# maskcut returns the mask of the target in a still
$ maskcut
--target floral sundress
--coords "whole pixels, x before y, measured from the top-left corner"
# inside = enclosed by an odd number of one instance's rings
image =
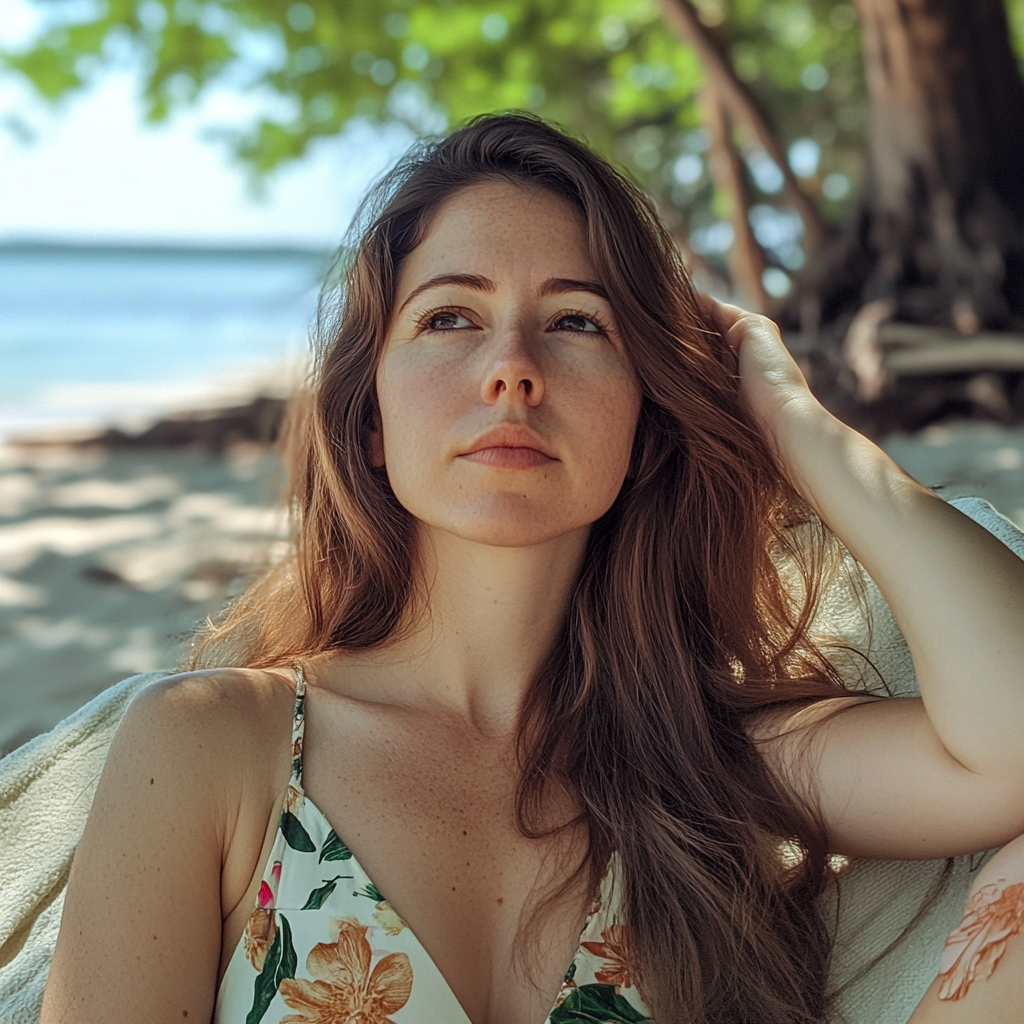
[[[219,987],[213,1022],[223,1024],[472,1024],[442,975],[411,929],[402,921],[315,804],[305,796],[302,781],[305,681],[300,667],[296,666],[296,693],[292,737],[292,770],[276,837],[252,913]],[[613,855],[584,925],[576,955],[569,966],[555,1004],[542,1024],[634,1024],[650,1021],[630,974],[625,944],[626,928],[618,912],[617,857]]]

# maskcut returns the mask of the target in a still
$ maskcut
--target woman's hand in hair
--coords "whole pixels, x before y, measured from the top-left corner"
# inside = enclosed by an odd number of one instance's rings
[[[764,754],[797,793],[820,810],[833,852],[870,857],[945,857],[991,848],[1024,831],[1024,562],[992,534],[909,475],[881,448],[819,405],[770,320],[708,299],[704,309],[737,353],[743,395],[792,485],[873,579],[899,624],[912,656],[921,699],[823,703],[790,718]],[[804,772],[806,737],[813,738],[815,771]]]
[[[769,318],[717,300],[707,295],[700,295],[704,312],[738,357],[740,384],[744,398],[759,428],[778,450],[782,445],[779,427],[784,414],[793,411],[828,414],[813,395],[803,374],[784,344],[778,326]]]

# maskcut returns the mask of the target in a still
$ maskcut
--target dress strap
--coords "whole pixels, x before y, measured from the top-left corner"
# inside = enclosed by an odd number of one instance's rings
[[[303,744],[304,734],[306,682],[304,674],[300,665],[296,663],[293,667],[296,681],[296,697],[293,715],[292,740],[292,769],[290,781],[290,785],[296,788],[299,792],[303,792],[302,778],[303,766]]]

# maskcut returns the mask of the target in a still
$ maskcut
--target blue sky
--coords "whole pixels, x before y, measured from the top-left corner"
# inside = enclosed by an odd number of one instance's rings
[[[352,124],[339,138],[322,142],[305,157],[269,177],[262,201],[248,195],[245,173],[232,163],[224,145],[200,138],[204,129],[235,122],[250,109],[251,100],[228,90],[211,93],[199,108],[159,126],[144,124],[137,98],[138,82],[129,71],[106,74],[94,87],[50,110],[13,77],[0,75],[0,122],[12,112],[32,126],[37,138],[26,144],[0,126],[0,241],[21,238],[65,240],[285,243],[333,247],[338,242],[368,184],[390,164],[411,140],[405,131]],[[30,35],[34,18],[26,0],[5,0],[0,37],[8,43]]]

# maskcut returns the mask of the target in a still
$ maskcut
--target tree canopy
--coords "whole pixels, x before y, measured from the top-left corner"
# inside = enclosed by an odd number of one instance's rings
[[[146,116],[157,121],[193,103],[213,84],[230,85],[259,100],[257,117],[226,130],[227,142],[250,170],[261,175],[302,154],[314,139],[336,135],[351,118],[401,121],[419,133],[437,131],[484,111],[523,107],[568,126],[638,179],[657,200],[679,238],[713,266],[720,266],[733,238],[727,191],[713,186],[707,159],[711,140],[700,99],[705,70],[694,51],[675,34],[656,0],[298,0],[289,5],[270,0],[33,0],[43,15],[43,28],[25,48],[0,54],[9,71],[22,74],[42,96],[54,101],[85,87],[108,66],[129,63],[139,68]],[[803,190],[831,222],[842,218],[857,191],[864,164],[865,94],[856,11],[846,0],[694,0],[699,18],[762,109]],[[741,124],[735,133],[751,187],[750,223],[774,271],[778,295],[789,287],[784,273],[799,270],[805,259],[800,240],[803,224],[783,198],[781,169]],[[1010,0],[1008,9],[1018,42],[1024,39],[1024,0]]]

